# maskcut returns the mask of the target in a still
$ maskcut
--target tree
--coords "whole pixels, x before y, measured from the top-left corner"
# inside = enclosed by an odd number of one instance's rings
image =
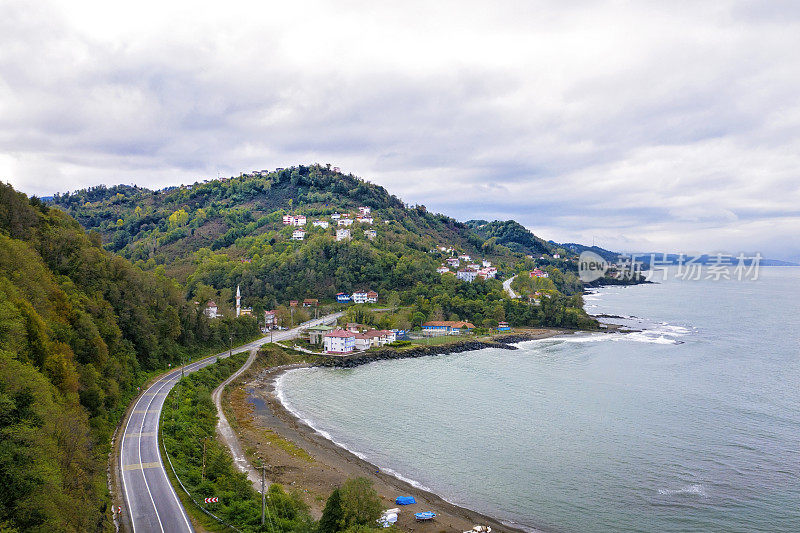
[[[379,496],[372,486],[372,482],[363,477],[347,479],[340,490],[342,517],[340,524],[341,529],[346,529],[359,525],[373,525],[380,516],[382,511],[382,504]]]
[[[415,326],[419,326],[421,327],[423,322],[425,322],[426,318],[424,314],[420,312],[415,312],[412,316],[412,324]]]
[[[344,516],[341,501],[340,488],[335,488],[329,497],[327,501],[317,528],[318,533],[335,533],[339,530],[340,524],[343,520]]]

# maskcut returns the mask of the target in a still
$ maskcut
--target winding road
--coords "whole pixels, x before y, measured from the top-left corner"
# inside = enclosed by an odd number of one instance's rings
[[[158,379],[140,395],[130,411],[121,436],[118,465],[124,504],[122,511],[122,519],[128,530],[135,532],[194,532],[191,522],[167,476],[160,451],[158,437],[159,421],[166,396],[179,380],[182,372],[191,373],[212,364],[219,358],[226,358],[232,351],[226,351],[173,370]],[[267,343],[297,337],[301,329],[336,320],[343,313],[336,313],[306,322],[291,330],[273,332],[272,336],[266,336],[232,350],[233,354],[254,350]]]
[[[511,284],[516,277],[516,275],[508,279],[503,282],[503,286],[504,290],[508,293],[509,297],[514,298],[519,298],[519,294],[518,296],[513,290],[512,291]]]

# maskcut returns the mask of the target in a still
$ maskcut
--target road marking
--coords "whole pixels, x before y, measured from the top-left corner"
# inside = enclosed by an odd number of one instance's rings
[[[142,470],[146,468],[157,468],[161,466],[161,462],[153,462],[149,463],[144,463],[125,465],[123,466],[123,470]]]
[[[156,436],[156,432],[146,432],[142,433],[132,432],[130,433],[126,433],[125,436],[130,437],[154,437]]]

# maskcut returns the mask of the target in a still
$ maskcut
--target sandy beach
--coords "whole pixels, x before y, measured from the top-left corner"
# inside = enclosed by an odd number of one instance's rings
[[[276,394],[275,381],[287,369],[278,367],[247,374],[227,392],[230,409],[235,418],[234,427],[249,460],[262,457],[268,465],[266,476],[269,481],[280,483],[289,491],[298,490],[309,505],[313,516],[319,518],[330,492],[350,477],[363,476],[372,481],[386,508],[401,507],[397,525],[403,531],[431,533],[445,531],[468,531],[475,525],[489,525],[495,531],[525,531],[472,510],[449,503],[433,493],[423,490],[380,470],[375,466],[328,440],[283,407]],[[564,334],[564,330],[537,330],[527,335],[531,340]],[[428,510],[436,512],[436,520],[428,522],[415,522],[414,513]],[[413,496],[418,503],[408,506],[397,506],[394,502],[396,496]]]

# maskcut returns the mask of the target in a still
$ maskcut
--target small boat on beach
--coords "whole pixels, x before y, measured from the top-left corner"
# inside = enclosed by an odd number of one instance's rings
[[[415,519],[418,521],[423,521],[432,520],[436,515],[434,512],[430,511],[425,511],[427,512],[423,512],[415,513]]]

